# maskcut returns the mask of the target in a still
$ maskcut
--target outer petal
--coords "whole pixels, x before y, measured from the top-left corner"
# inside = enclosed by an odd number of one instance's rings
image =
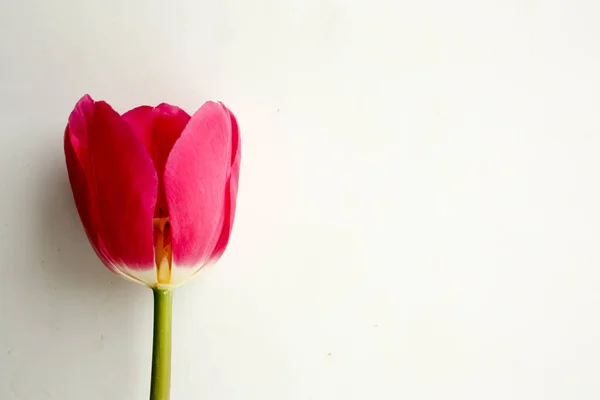
[[[81,220],[88,238],[95,249],[98,247],[97,233],[92,223],[92,214],[89,190],[88,181],[85,171],[75,151],[69,127],[66,128],[64,139],[64,149],[68,175],[74,198],[75,203]]]
[[[84,95],[78,102],[70,116],[64,139],[64,147],[67,170],[76,206],[87,236],[95,251],[102,260],[111,270],[116,271],[108,257],[104,247],[100,242],[96,221],[99,217],[95,211],[95,201],[91,193],[91,172],[88,145],[88,120],[93,120],[94,108],[94,100],[88,95]]]
[[[152,216],[156,201],[157,179],[152,162],[143,145],[116,112],[105,102],[95,102],[87,95],[76,106],[70,117],[65,136],[65,151],[71,184],[78,209],[82,220],[92,244],[105,263],[116,272],[125,273],[131,278],[152,285],[155,281]]]
[[[238,125],[235,117],[231,111],[227,110],[231,119],[232,143],[232,153],[231,166],[228,184],[226,191],[224,218],[221,234],[211,257],[211,261],[216,261],[224,252],[229,240],[233,225],[236,208],[236,202],[238,189],[239,175],[241,156],[241,144]]]
[[[106,102],[97,102],[94,109],[94,118],[89,130],[89,151],[93,177],[93,193],[96,200],[100,226],[99,228],[100,236],[109,254],[115,263],[134,269],[143,269],[154,268],[153,226],[152,219],[157,195],[157,177],[151,160],[140,141],[132,134],[127,125],[115,111]]]
[[[173,251],[172,284],[178,284],[181,277],[176,270],[179,267],[189,267],[191,274],[210,259],[219,239],[224,218],[226,190],[230,172],[232,155],[231,151],[232,127],[229,112],[220,104],[208,102],[195,113],[174,146],[168,158],[164,174],[165,187],[172,229],[172,247]]]

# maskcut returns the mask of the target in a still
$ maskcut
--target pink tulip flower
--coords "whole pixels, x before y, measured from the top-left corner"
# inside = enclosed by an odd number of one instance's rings
[[[141,106],[120,115],[104,101],[94,101],[88,94],[79,100],[70,116],[64,138],[67,169],[77,209],[90,242],[103,263],[112,271],[124,277],[154,288],[173,288],[185,282],[204,266],[217,260],[226,248],[234,220],[240,162],[240,138],[235,116],[221,103],[207,102],[191,117],[180,108],[163,103],[155,107]]]

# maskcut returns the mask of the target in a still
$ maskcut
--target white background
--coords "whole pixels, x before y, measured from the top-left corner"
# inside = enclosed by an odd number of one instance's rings
[[[600,45],[600,5],[597,1],[553,0],[354,1],[348,0],[175,0],[171,3],[152,0],[1,0],[0,15],[0,400],[131,400],[148,398],[151,349],[152,298],[150,290],[118,279],[100,264],[85,238],[68,185],[62,148],[63,132],[68,114],[83,93],[106,100],[121,112],[140,104],[174,103],[192,112],[208,99],[222,100],[237,114],[242,131],[242,171],[237,218],[229,248],[220,262],[175,293],[172,400],[305,400],[600,399]]]

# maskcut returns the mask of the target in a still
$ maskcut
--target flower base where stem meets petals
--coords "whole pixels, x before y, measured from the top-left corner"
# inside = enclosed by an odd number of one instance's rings
[[[170,400],[171,359],[172,307],[173,290],[169,289],[165,290],[157,289],[153,289],[154,301],[154,317],[153,340],[152,366],[150,400]]]

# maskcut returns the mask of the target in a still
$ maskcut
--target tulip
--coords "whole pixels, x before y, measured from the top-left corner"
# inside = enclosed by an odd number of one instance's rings
[[[218,260],[227,246],[234,221],[240,162],[240,140],[237,122],[232,112],[221,103],[207,102],[191,117],[180,108],[164,103],[155,107],[141,106],[120,115],[105,101],[95,101],[86,94],[78,102],[69,117],[64,138],[66,164],[75,203],[89,241],[102,262],[113,272],[125,278],[152,288],[154,292],[154,337],[151,400],[165,400],[169,399],[172,291],[195,275],[201,268]]]

